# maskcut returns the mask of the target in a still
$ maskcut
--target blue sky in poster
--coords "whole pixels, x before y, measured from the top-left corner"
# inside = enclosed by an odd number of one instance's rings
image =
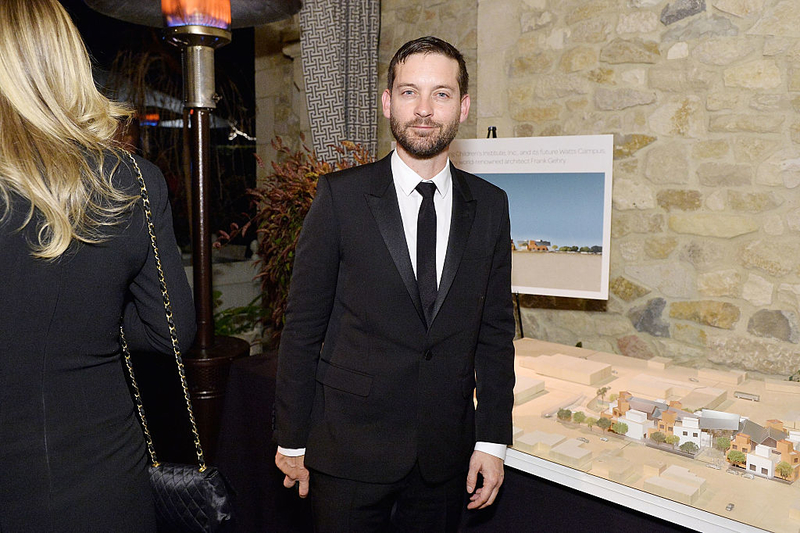
[[[556,246],[603,246],[604,173],[520,173],[516,174],[480,174],[483,178],[505,190],[509,197],[512,240],[517,241],[534,239],[549,241]]]

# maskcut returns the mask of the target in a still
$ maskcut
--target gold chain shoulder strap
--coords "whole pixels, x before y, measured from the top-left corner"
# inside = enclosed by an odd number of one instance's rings
[[[194,443],[200,471],[206,471],[206,466],[192,406],[180,350],[169,297],[156,240],[155,228],[153,224],[149,198],[143,176],[135,159],[131,154],[126,152],[132,163],[137,175],[151,244],[158,273],[158,277],[163,300],[166,318],[169,329],[171,341],[194,439]],[[131,377],[134,399],[142,426],[149,454],[154,468],[159,466],[151,435],[148,428],[141,396],[135,377],[130,354],[122,326],[120,324],[120,338],[126,366]]]

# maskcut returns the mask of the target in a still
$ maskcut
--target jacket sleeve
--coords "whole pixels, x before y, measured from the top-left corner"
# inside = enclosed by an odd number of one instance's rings
[[[516,332],[511,291],[511,246],[510,225],[507,198],[503,192],[501,214],[497,234],[476,350],[475,362],[477,393],[476,424],[476,441],[511,445],[513,441],[512,419],[514,376],[514,351],[513,340]]]
[[[339,233],[329,179],[323,176],[319,180],[315,199],[304,221],[296,250],[284,327],[281,337],[276,385],[276,424],[278,444],[285,448],[305,448],[316,384],[316,372],[321,348],[328,326],[336,293],[340,252]]]
[[[184,353],[191,347],[196,331],[196,319],[194,303],[174,233],[171,210],[164,177],[155,165],[136,157],[146,183],[160,260],[171,304],[173,318],[181,349]],[[130,350],[173,353],[154,253],[147,236],[147,259],[134,277],[129,287],[131,297],[124,310],[123,323]],[[143,233],[147,235],[147,229],[142,212]],[[141,201],[135,208],[141,210]]]

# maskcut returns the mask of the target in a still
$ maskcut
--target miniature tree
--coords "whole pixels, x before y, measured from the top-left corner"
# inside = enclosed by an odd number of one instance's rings
[[[651,439],[657,443],[661,444],[665,442],[666,440],[666,435],[662,432],[655,432],[651,435]]]
[[[731,442],[729,438],[725,437],[717,437],[714,442],[714,447],[722,452],[726,452],[731,446]]]
[[[604,400],[605,394],[610,390],[609,387],[601,387],[596,391],[596,395],[602,400]]]
[[[776,465],[775,470],[778,475],[785,480],[789,478],[792,474],[793,470],[791,464],[785,461],[781,461]]]
[[[600,418],[597,422],[597,426],[601,428],[603,431],[607,430],[611,427],[612,423],[608,418]]]
[[[692,441],[688,441],[681,445],[680,448],[681,450],[687,453],[694,454],[698,452],[699,450],[699,446],[693,442]]]
[[[665,442],[668,444],[672,445],[673,447],[680,442],[680,437],[676,435],[672,434],[674,435],[667,435],[665,438]]]
[[[621,435],[625,435],[629,429],[627,424],[621,422],[617,422],[612,425],[612,430],[613,432]]]
[[[609,397],[609,401],[612,402],[616,401],[618,399],[619,395],[616,393],[612,393]]]
[[[733,450],[728,453],[727,457],[728,461],[735,465],[740,465],[746,463],[746,455],[742,452],[737,450]]]
[[[581,411],[576,411],[572,416],[573,423],[574,422],[578,424],[582,424],[586,419],[586,415]]]
[[[588,417],[585,421],[590,430],[594,427],[593,426],[597,424],[598,420],[597,418],[593,417]]]
[[[571,410],[562,408],[558,410],[557,414],[557,418],[560,420],[565,421],[570,421],[572,417],[572,413]]]

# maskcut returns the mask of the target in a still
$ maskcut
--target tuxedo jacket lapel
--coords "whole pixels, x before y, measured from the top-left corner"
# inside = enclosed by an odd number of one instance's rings
[[[462,258],[475,216],[477,203],[461,173],[451,163],[452,187],[452,211],[450,232],[443,270],[439,285],[436,302],[434,307],[432,323],[438,313],[451,287]]]
[[[415,275],[410,258],[391,172],[390,157],[386,157],[376,164],[376,172],[372,177],[371,190],[364,195],[387,248],[421,319],[425,323],[424,313],[422,307]]]

